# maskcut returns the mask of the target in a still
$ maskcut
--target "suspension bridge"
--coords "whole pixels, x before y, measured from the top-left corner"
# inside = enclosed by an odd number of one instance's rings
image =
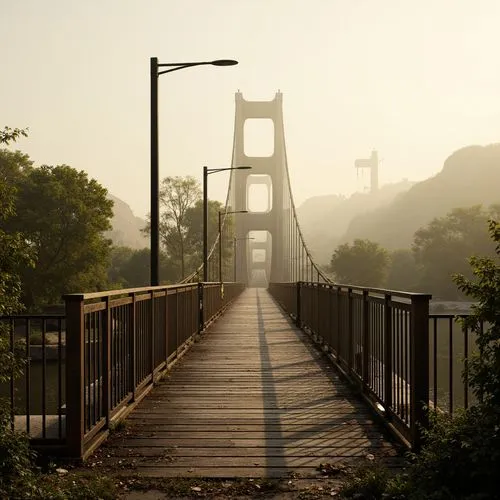
[[[232,166],[247,165],[252,169],[231,171],[221,230],[208,256],[205,283],[203,266],[177,285],[66,295],[65,315],[3,317],[10,325],[12,350],[18,337],[25,335],[26,374],[9,385],[12,427],[27,432],[34,447],[48,453],[93,460],[100,464],[152,476],[256,476],[317,475],[325,464],[363,460],[397,461],[396,443],[418,450],[422,429],[427,426],[426,406],[432,405],[451,411],[470,402],[467,384],[456,385],[456,345],[459,340],[466,355],[471,341],[469,332],[458,329],[451,315],[430,315],[428,295],[333,283],[314,261],[301,231],[293,198],[286,155],[281,92],[271,101],[247,101],[239,91],[235,97],[235,121]],[[244,125],[248,119],[271,119],[274,125],[274,152],[269,157],[250,157],[245,154]],[[268,188],[267,208],[246,214],[251,185],[262,184]],[[36,326],[42,333],[41,346],[29,345],[30,331]]]

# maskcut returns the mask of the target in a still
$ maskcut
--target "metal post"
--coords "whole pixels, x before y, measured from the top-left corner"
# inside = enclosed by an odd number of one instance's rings
[[[237,241],[235,236],[233,239],[233,254],[234,268],[234,272],[233,281],[236,282],[237,269],[236,266],[237,266],[236,261],[236,251]]]
[[[150,240],[151,244],[150,259],[150,280],[151,286],[155,286],[159,285],[159,201],[158,197],[159,193],[159,162],[158,139],[158,58],[152,57],[150,61],[151,97],[151,129],[150,127],[151,140],[150,205],[150,212],[151,229]]]
[[[222,283],[222,230],[221,217],[221,213],[219,210],[218,215],[218,226],[219,246],[219,282]]]
[[[429,402],[429,301],[432,296],[424,295],[417,295],[412,297],[410,323],[410,369],[411,373],[410,402],[411,442],[413,450],[418,451],[421,445],[422,434],[422,430],[427,428],[429,423],[427,409]]]
[[[66,440],[69,456],[73,458],[82,458],[84,451],[85,421],[85,391],[84,387],[85,359],[84,351],[85,345],[84,320],[84,303],[83,296],[69,295],[64,297],[66,305],[66,328],[67,332],[66,351],[66,430],[67,435]]]
[[[297,311],[296,316],[296,326],[300,328],[301,328],[302,324],[301,315],[301,282],[297,280],[296,287],[296,307]]]
[[[384,381],[384,405],[387,407],[392,409],[393,400],[392,396],[393,386],[393,361],[392,357],[393,353],[392,344],[392,331],[393,327],[392,322],[392,314],[391,295],[386,293],[384,301]],[[399,381],[399,385],[403,382]]]
[[[203,282],[208,282],[208,199],[207,194],[208,182],[208,169],[205,165],[203,168]]]
[[[369,307],[369,293],[367,290],[363,290],[363,306],[362,347],[362,376],[365,387],[368,387],[370,383],[369,373],[370,359],[370,320],[369,316],[370,312]]]

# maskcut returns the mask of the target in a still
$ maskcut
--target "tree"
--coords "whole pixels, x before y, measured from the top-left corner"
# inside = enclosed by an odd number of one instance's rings
[[[355,239],[352,245],[347,244],[342,244],[336,249],[331,258],[330,267],[338,282],[343,283],[364,286],[378,287],[383,285],[389,260],[387,251],[377,243],[369,240]]]
[[[107,199],[107,190],[94,180],[89,180],[85,172],[76,170],[66,165],[53,167],[47,166],[36,168],[24,165],[12,173],[17,191],[16,212],[8,221],[6,227],[9,232],[20,231],[24,235],[25,241],[36,255],[36,266],[32,268],[22,268],[21,273],[23,288],[23,301],[29,309],[40,308],[47,304],[59,303],[63,294],[82,290],[89,291],[102,290],[106,285],[106,271],[111,242],[103,237],[103,232],[109,229],[112,215],[112,202]]]
[[[385,286],[390,289],[394,290],[409,291],[414,291],[417,289],[419,281],[419,269],[415,261],[414,255],[410,249],[399,249],[390,253],[389,258],[389,266]]]
[[[186,276],[186,235],[188,230],[187,217],[188,211],[201,199],[201,190],[198,181],[191,176],[183,177],[176,176],[163,179],[160,191],[160,204],[163,209],[160,219],[160,238],[167,251],[167,255],[174,261],[178,261],[180,265],[180,279]]]
[[[150,280],[150,249],[146,248],[137,250],[127,247],[114,247],[111,252],[110,263],[108,270],[108,280],[112,288],[132,288],[149,286]],[[160,252],[160,274],[161,280],[172,283],[176,280],[178,269],[172,265],[164,252]]]
[[[27,137],[27,129],[12,128],[5,126],[3,130],[0,130],[0,144],[8,144],[11,142],[15,142],[18,138],[22,136]]]
[[[420,229],[415,233],[414,242],[412,247],[416,262],[420,266],[421,276],[420,288],[427,290],[437,297],[452,300],[460,300],[463,296],[453,283],[452,278],[453,273],[461,273],[470,276],[468,257],[475,254],[492,255],[495,247],[488,236],[487,228],[488,212],[478,205],[467,208],[456,208],[444,217],[434,219],[425,227]],[[499,207],[494,206],[490,208],[490,213],[495,214]]]
[[[21,288],[20,269],[32,267],[34,253],[26,242],[24,235],[17,231],[7,232],[5,227],[15,215],[16,190],[11,181],[13,168],[10,161],[4,161],[4,155],[10,159],[21,155],[0,149],[0,316],[18,313],[24,308],[21,302]],[[20,374],[23,365],[21,356],[17,356],[10,348],[10,342],[0,324],[0,383],[4,382],[11,376]],[[0,144],[6,144],[15,140],[21,135],[27,134],[23,131],[6,127],[0,133]]]

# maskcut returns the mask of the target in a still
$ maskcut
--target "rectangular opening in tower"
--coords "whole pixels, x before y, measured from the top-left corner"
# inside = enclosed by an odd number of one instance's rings
[[[247,118],[244,123],[243,136],[244,154],[248,157],[268,157],[273,156],[275,147],[274,140],[274,121],[268,118]]]
[[[269,213],[272,209],[272,178],[268,175],[249,175],[247,178],[247,208],[249,212],[258,213]]]

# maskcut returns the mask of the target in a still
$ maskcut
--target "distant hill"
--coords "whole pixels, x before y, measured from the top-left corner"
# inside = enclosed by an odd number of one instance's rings
[[[353,218],[360,214],[372,211],[379,207],[389,204],[399,194],[408,190],[414,183],[404,180],[399,183],[384,185],[376,193],[356,193],[348,198],[338,195],[330,195],[315,197],[306,200],[297,210],[298,218],[307,243],[315,260],[320,264],[325,265],[329,263],[332,254]]]
[[[120,199],[108,193],[108,198],[114,202],[113,210],[114,214],[112,221],[112,230],[106,233],[106,236],[112,240],[114,245],[119,246],[126,246],[135,249],[141,249],[149,246],[148,238],[141,233],[141,229],[145,227],[146,221],[134,215],[129,205]]]
[[[415,231],[426,225],[434,218],[446,215],[451,209],[481,204],[486,207],[492,204],[500,203],[500,143],[486,146],[469,146],[455,152],[445,161],[442,171],[433,177],[416,184],[405,193],[400,194],[391,204],[375,209],[369,213],[361,214],[354,218],[340,241],[350,242],[357,238],[367,238],[377,242],[389,249],[406,248],[411,245]]]

